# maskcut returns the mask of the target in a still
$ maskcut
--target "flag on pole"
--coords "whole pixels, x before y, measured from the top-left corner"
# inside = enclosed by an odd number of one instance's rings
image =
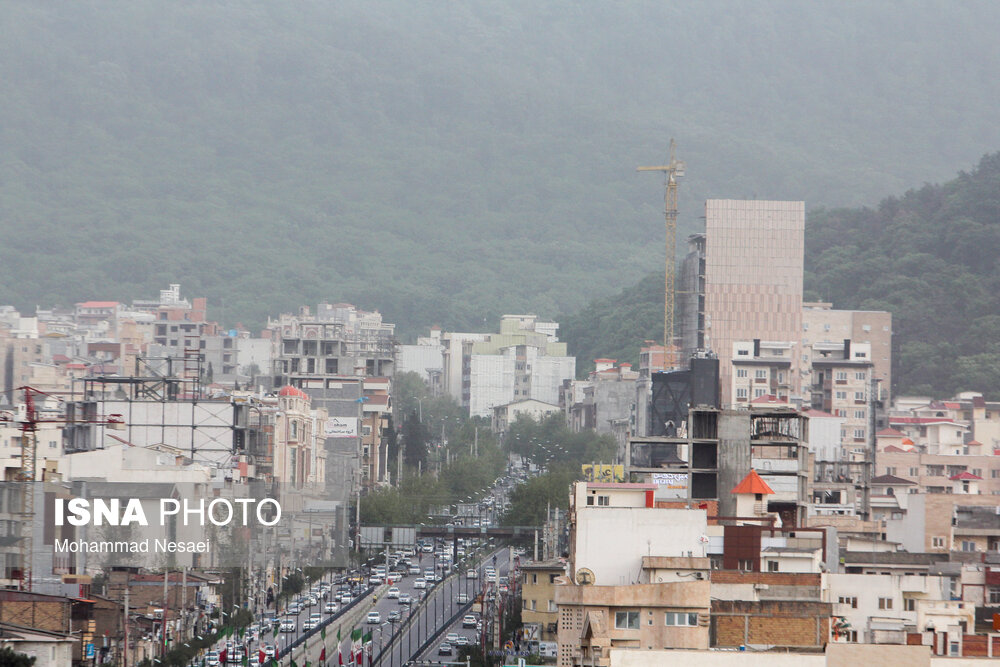
[[[341,634],[341,628],[338,626],[337,635],[338,659],[338,666],[343,667],[342,645]]]
[[[273,625],[273,637],[276,639],[279,633],[279,631],[280,623],[277,623]]]
[[[266,655],[263,649],[264,648],[260,648],[258,654],[258,661],[261,666],[265,665],[266,661]]]
[[[364,647],[364,651],[368,656],[369,667],[371,667],[373,659],[373,641],[372,632],[368,631],[370,632],[364,634],[362,642]],[[359,665],[362,664],[359,659]]]
[[[290,667],[298,667],[297,663],[296,662],[293,657],[293,659],[290,660]]]
[[[325,664],[326,658],[326,647],[324,646],[321,650],[321,652],[319,656],[319,660],[321,664]]]
[[[326,631],[325,626],[321,628],[321,632],[320,634],[322,639],[325,641],[326,635]]]
[[[360,629],[356,629],[351,632],[352,647],[351,652],[353,661],[360,665],[361,662],[362,638],[362,632]]]

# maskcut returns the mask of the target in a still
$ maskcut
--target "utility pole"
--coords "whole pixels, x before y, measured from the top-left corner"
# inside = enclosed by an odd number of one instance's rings
[[[675,283],[676,226],[677,212],[677,179],[685,175],[685,163],[676,159],[675,154],[676,142],[671,138],[670,145],[670,161],[668,165],[638,167],[636,171],[656,171],[663,172],[665,177],[665,221],[666,231],[665,254],[664,315],[664,333],[665,365],[669,368],[676,368],[676,357],[674,353],[674,305]]]
[[[128,576],[126,576],[126,582],[124,596],[124,634],[123,659],[123,667],[128,667],[129,649],[129,585]]]

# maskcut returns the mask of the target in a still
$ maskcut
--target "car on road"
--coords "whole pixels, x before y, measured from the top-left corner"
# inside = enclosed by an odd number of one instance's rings
[[[419,566],[417,565],[412,565],[408,567],[408,573],[412,575],[414,574],[417,575],[421,574],[421,570]]]
[[[366,624],[377,624],[381,623],[381,617],[380,612],[376,611],[370,611],[367,615],[366,620]]]
[[[275,647],[272,645],[265,645],[263,650],[265,657],[272,658],[275,653]]]
[[[417,578],[413,583],[414,589],[427,589],[427,582],[422,578]]]
[[[465,615],[462,622],[462,628],[475,628],[477,624],[477,620],[475,616],[470,614],[471,615]]]
[[[305,620],[302,627],[303,631],[309,631],[317,627],[318,623],[310,619]]]
[[[463,592],[458,594],[457,599],[458,604],[462,604],[463,605],[469,603],[469,595]]]
[[[210,651],[206,656],[206,664],[210,667],[216,667],[220,664],[219,659],[219,654],[215,651]]]
[[[389,599],[398,599],[399,595],[400,595],[400,591],[398,587],[392,586],[387,590],[386,597]]]
[[[398,604],[403,605],[407,605],[411,604],[412,600],[411,595],[403,593],[399,595]]]
[[[342,605],[346,605],[351,603],[353,598],[350,593],[342,593],[339,599]]]
[[[433,551],[433,546],[430,544],[425,544],[421,547],[421,551],[424,553],[432,553]]]
[[[397,622],[401,620],[401,613],[397,610],[393,610],[388,613],[387,617],[387,621],[392,622]]]
[[[382,576],[378,575],[372,575],[369,580],[369,584],[372,586],[381,586],[384,582]]]
[[[339,605],[335,602],[327,602],[324,606],[324,612],[330,614],[339,612]]]
[[[453,655],[453,649],[451,645],[446,643],[442,643],[438,648],[438,655],[446,655],[450,656]]]
[[[281,622],[280,631],[283,633],[291,633],[296,631],[297,625],[295,621],[290,620],[286,620]]]
[[[302,611],[302,607],[297,603],[291,603],[286,609],[285,615],[297,615]]]
[[[475,569],[468,569],[466,575],[467,579],[477,579],[479,575],[477,570]]]
[[[471,643],[468,637],[464,635],[460,635],[457,639],[454,644],[457,646],[467,646]]]
[[[455,644],[459,637],[459,634],[455,632],[452,632],[447,634],[445,638],[445,642],[451,644]]]

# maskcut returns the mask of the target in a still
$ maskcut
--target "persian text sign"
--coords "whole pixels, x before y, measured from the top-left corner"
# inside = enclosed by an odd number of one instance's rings
[[[342,438],[357,437],[358,431],[357,425],[358,419],[351,417],[331,417],[327,419],[325,430],[326,437],[335,438]]]

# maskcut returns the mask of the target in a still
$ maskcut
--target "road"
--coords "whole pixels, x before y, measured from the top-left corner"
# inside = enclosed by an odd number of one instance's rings
[[[450,624],[443,628],[439,636],[423,651],[411,658],[415,662],[451,661],[457,660],[458,648],[453,646],[452,656],[439,655],[439,647],[443,642],[446,635],[453,632],[461,636],[466,636],[472,645],[482,640],[477,629],[462,628],[462,614]],[[510,564],[510,548],[505,548],[497,551],[496,569],[502,582],[507,575]],[[475,580],[466,580],[479,586],[479,592],[485,591],[487,582],[484,574],[485,565],[492,565],[492,558],[483,560],[479,568],[479,578]],[[453,616],[454,612],[439,615],[438,624],[443,625]],[[398,662],[382,662],[383,667],[401,667],[402,663]],[[475,613],[476,618],[481,619],[481,614]],[[472,613],[471,609],[466,613]]]

